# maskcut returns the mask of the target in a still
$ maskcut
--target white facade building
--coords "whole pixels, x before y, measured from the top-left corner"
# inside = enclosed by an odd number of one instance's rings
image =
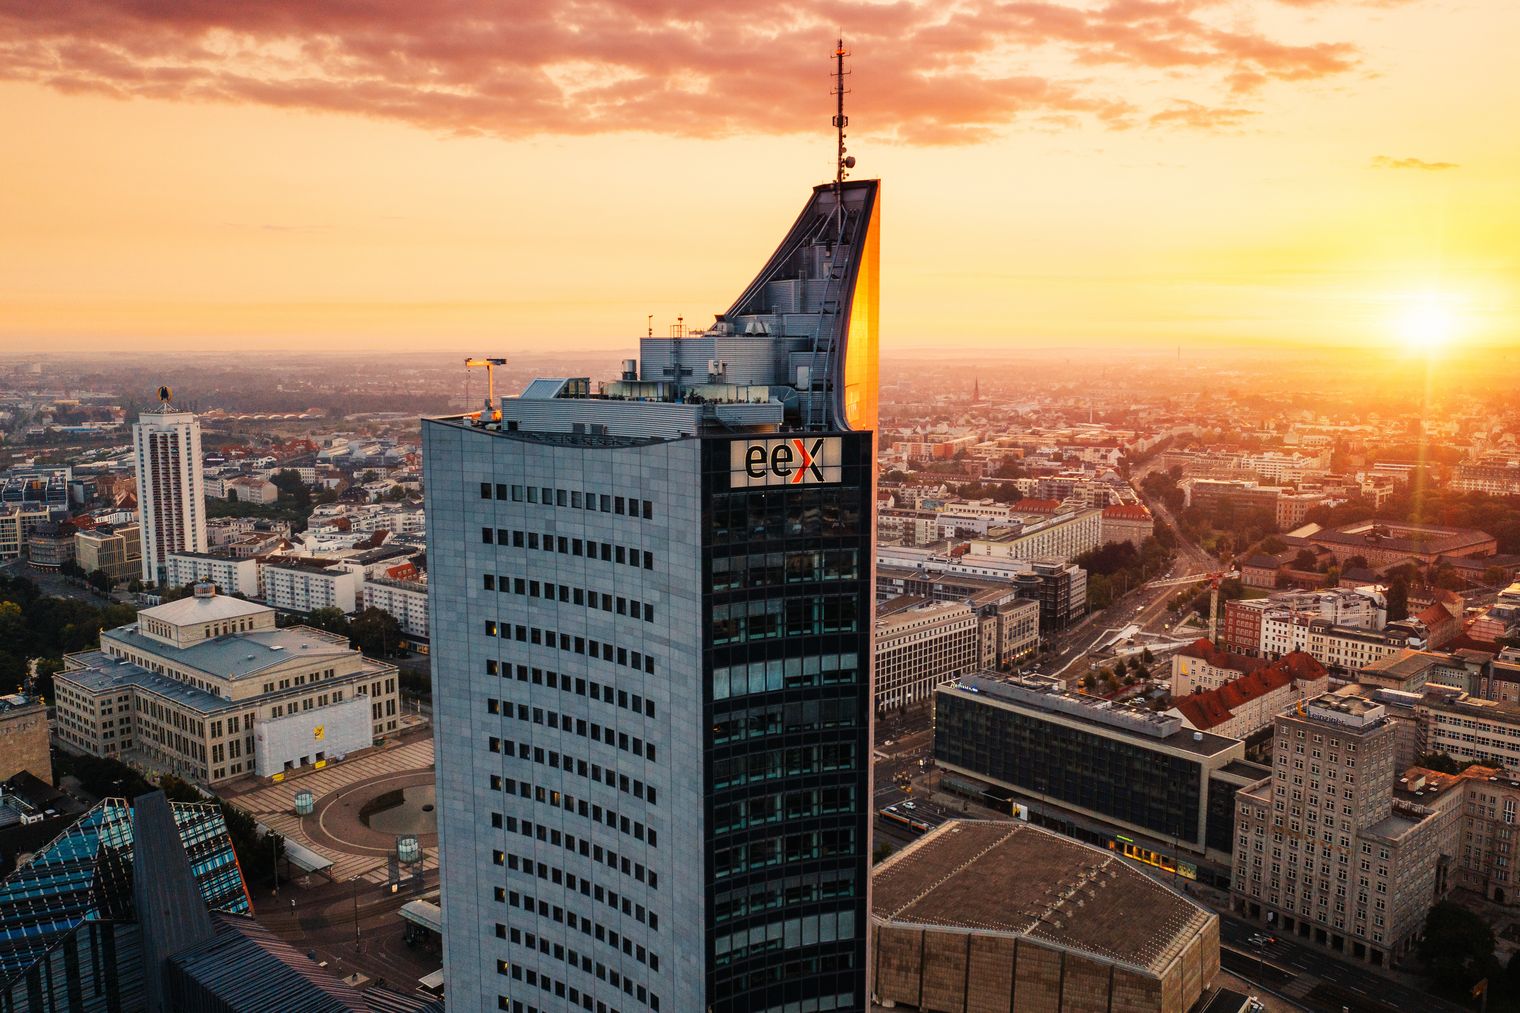
[[[367,580],[362,585],[363,608],[377,608],[390,614],[397,620],[403,633],[410,636],[426,638],[429,634],[427,585],[423,583],[380,578]]]
[[[876,624],[876,669],[875,704],[878,709],[905,706],[930,697],[937,686],[980,668],[980,627],[976,611],[967,605],[953,602],[927,602],[922,605],[878,620]]]
[[[346,613],[357,612],[363,578],[362,573],[342,566],[320,562],[316,564],[290,562],[285,564],[265,565],[260,568],[260,597],[270,605],[280,609],[304,612],[326,607],[335,607]]]
[[[1027,527],[1020,533],[1007,540],[974,540],[969,543],[969,556],[1024,560],[1054,560],[1064,562],[1100,546],[1102,541],[1102,510],[1088,509],[1059,515]]]
[[[167,556],[165,584],[171,588],[199,582],[211,582],[220,591],[245,597],[257,597],[259,593],[259,568],[257,560],[251,558],[237,559],[203,553],[178,552]]]
[[[161,408],[142,413],[132,432],[142,534],[142,574],[144,582],[157,583],[164,579],[169,554],[180,551],[205,552],[208,546],[200,426],[194,413],[175,410],[169,401],[167,388],[161,388]]]

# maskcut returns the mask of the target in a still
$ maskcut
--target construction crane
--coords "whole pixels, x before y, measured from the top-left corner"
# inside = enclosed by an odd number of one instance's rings
[[[1211,588],[1208,630],[1208,638],[1211,643],[1215,641],[1219,591],[1221,582],[1226,579],[1237,578],[1241,573],[1237,570],[1231,570],[1198,574],[1188,576],[1152,581],[1143,586],[1153,589],[1175,587],[1207,581],[1211,582]]]
[[[506,365],[505,357],[489,357],[485,358],[467,358],[464,366],[468,369],[485,367],[487,374],[487,384],[488,388],[483,411],[468,413],[468,417],[480,419],[483,426],[486,422],[501,422],[501,412],[495,401],[494,388],[494,367]]]

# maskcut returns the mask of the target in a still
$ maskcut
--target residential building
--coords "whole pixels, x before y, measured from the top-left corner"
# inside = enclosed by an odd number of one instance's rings
[[[941,770],[984,780],[1025,805],[1047,827],[1083,823],[1092,839],[1146,853],[1136,856],[1197,879],[1203,862],[1205,878],[1227,881],[1235,789],[1259,776],[1259,768],[1244,762],[1244,742],[1187,728],[1180,717],[1063,691],[1047,680],[974,675],[935,691],[934,756]],[[1246,777],[1231,777],[1231,765],[1239,761]]]
[[[1305,651],[1334,672],[1354,673],[1378,661],[1410,649],[1423,649],[1426,645],[1424,625],[1412,620],[1403,620],[1389,624],[1381,631],[1338,625],[1327,619],[1311,618],[1285,610],[1269,611],[1262,617],[1262,655],[1270,659],[1295,651]]]
[[[1262,658],[1232,653],[1218,649],[1205,638],[1200,638],[1191,644],[1178,650],[1172,657],[1171,685],[1170,690],[1175,699],[1201,692],[1211,692],[1244,676],[1267,666],[1269,662]]]
[[[928,699],[938,685],[981,669],[981,630],[977,611],[967,604],[922,600],[914,606],[877,619],[875,635],[875,707],[879,711],[903,707]]]
[[[260,562],[253,558],[231,558],[227,556],[209,553],[176,552],[167,556],[165,586],[177,588],[200,582],[210,582],[221,592],[254,599],[260,595]]]
[[[1154,520],[1149,511],[1143,504],[1115,504],[1103,508],[1101,512],[1100,541],[1104,543],[1128,542],[1138,550],[1145,539],[1150,537],[1154,530]]]
[[[271,505],[277,502],[279,493],[278,487],[272,482],[264,478],[250,475],[242,475],[223,479],[222,498],[227,500],[260,505]]]
[[[132,761],[210,785],[248,775],[282,778],[294,769],[319,767],[366,748],[399,728],[396,669],[391,665],[371,660],[348,646],[348,638],[305,627],[276,628],[274,608],[218,594],[208,585],[200,585],[192,596],[141,611],[133,624],[102,631],[99,649],[66,656],[66,669],[55,676],[56,733],[61,744],[74,751]]]
[[[864,1008],[866,985],[876,397],[877,183],[853,181],[816,188],[793,229],[746,292],[706,330],[645,338],[619,379],[593,389],[588,377],[543,378],[473,415],[423,421],[432,646],[445,968],[450,1009],[524,1008],[726,1013]]]
[[[1513,770],[1476,765],[1454,776],[1416,768],[1406,772],[1406,789],[1422,793],[1427,787],[1454,782],[1463,794],[1464,811],[1461,828],[1460,857],[1457,873],[1458,884],[1496,903],[1512,905],[1520,901],[1520,860],[1517,856],[1517,815],[1520,811],[1520,774]]]
[[[1235,911],[1280,933],[1298,936],[1357,960],[1385,966],[1409,953],[1420,935],[1428,909],[1448,891],[1447,861],[1455,856],[1461,814],[1460,795],[1424,804],[1396,796],[1395,733],[1382,705],[1349,690],[1323,696],[1280,713],[1274,721],[1273,774],[1237,794],[1232,904]]]
[[[395,617],[402,631],[407,637],[427,639],[429,634],[428,619],[428,589],[425,583],[384,578],[370,578],[362,583],[362,602],[364,608],[377,608]]]
[[[354,613],[359,606],[363,574],[327,559],[283,556],[271,558],[259,568],[260,597],[275,608],[299,612],[309,612],[319,608],[336,608],[345,613]]]
[[[1054,561],[1063,563],[1102,544],[1102,511],[1098,509],[1084,509],[1073,512],[1058,514],[1047,519],[1023,526],[1008,538],[996,540],[973,540],[968,543],[970,556],[1032,561]]]
[[[1450,485],[1453,490],[1466,492],[1480,492],[1503,496],[1520,495],[1520,457],[1497,457],[1475,462],[1466,462],[1456,465]]]
[[[22,694],[0,695],[0,779],[8,779],[23,770],[51,786],[53,780],[49,742],[49,722],[46,707],[42,702]]]
[[[1219,917],[1211,911],[1150,877],[1115,854],[1020,822],[954,820],[941,825],[873,868],[871,935],[874,1003],[887,1007],[941,1011],[1040,1010],[1055,1013],[1095,1013],[1121,1009],[1133,1013],[1168,1013],[1194,1008],[1219,970]]]
[[[914,509],[884,509],[877,511],[877,534],[879,544],[895,544],[914,546],[929,544],[939,538],[939,514],[934,511]]]
[[[1260,652],[1262,620],[1263,613],[1271,604],[1267,598],[1226,600],[1223,606],[1223,619],[1218,640],[1219,646],[1227,652],[1250,656],[1258,656]]]
[[[168,387],[160,387],[160,408],[143,412],[133,428],[133,446],[142,534],[142,580],[155,585],[164,581],[168,555],[178,551],[206,552],[208,545],[200,426],[195,414],[173,408]]]
[[[1295,652],[1210,690],[1200,690],[1184,695],[1174,695],[1173,708],[1189,728],[1231,738],[1248,739],[1271,727],[1274,716],[1295,702],[1320,696],[1329,689],[1328,671],[1307,654]]]
[[[141,577],[141,559],[142,549],[141,528],[135,523],[114,525],[98,525],[93,529],[76,532],[74,536],[76,562],[88,573],[99,569],[120,583]]]

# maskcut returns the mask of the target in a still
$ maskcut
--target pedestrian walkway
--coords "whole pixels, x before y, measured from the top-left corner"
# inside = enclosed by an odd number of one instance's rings
[[[372,883],[385,883],[389,877],[388,857],[373,852],[351,853],[337,850],[325,839],[319,843],[306,834],[301,817],[294,812],[294,799],[297,791],[310,791],[316,800],[363,781],[411,771],[432,770],[434,763],[434,745],[430,735],[406,743],[347,760],[282,783],[256,786],[246,791],[224,795],[225,800],[248,813],[265,826],[333,862],[327,873],[336,882],[347,882],[357,877]],[[423,870],[435,870],[438,864],[436,850],[424,850]]]

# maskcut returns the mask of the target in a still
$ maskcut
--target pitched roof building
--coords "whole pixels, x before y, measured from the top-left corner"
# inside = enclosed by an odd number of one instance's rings
[[[1223,736],[1245,739],[1271,726],[1273,716],[1298,701],[1314,698],[1328,690],[1328,671],[1307,653],[1293,652],[1272,663],[1212,689],[1174,698],[1174,709],[1191,728]]]

